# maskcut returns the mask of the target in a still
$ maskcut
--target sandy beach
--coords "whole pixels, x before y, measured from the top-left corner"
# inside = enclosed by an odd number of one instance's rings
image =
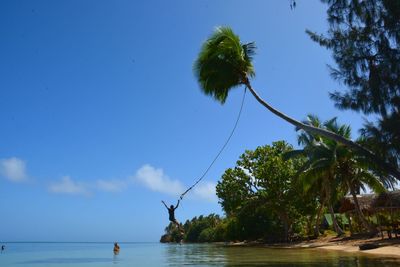
[[[330,241],[322,243],[318,248],[322,249],[331,250],[337,250],[345,252],[350,252],[354,253],[355,252],[375,255],[380,256],[400,257],[400,239],[386,239],[382,240],[381,238],[369,238],[371,239],[351,240],[345,240],[347,239],[339,240],[334,239]],[[360,250],[358,246],[363,244],[373,244],[378,246],[377,248],[365,250]]]
[[[386,239],[381,239],[380,237],[370,238],[355,238],[345,237],[341,238],[331,237],[323,237],[316,240],[302,242],[288,247],[309,248],[313,248],[329,250],[334,250],[352,253],[363,253],[375,255],[380,256],[400,257],[400,238]],[[376,245],[377,248],[365,250],[359,250],[359,245],[369,244]]]
[[[300,242],[296,243],[288,243],[284,244],[280,243],[272,244],[264,244],[249,242],[240,242],[228,244],[231,246],[261,246],[277,248],[309,248],[314,249],[333,250],[346,252],[353,253],[362,253],[379,256],[386,257],[400,257],[400,238],[387,239],[383,239],[379,237],[369,238],[361,238],[341,237],[339,238],[330,236],[332,237],[321,237],[315,240],[305,241]],[[377,246],[377,248],[365,250],[360,250],[359,246],[366,244],[372,244]]]

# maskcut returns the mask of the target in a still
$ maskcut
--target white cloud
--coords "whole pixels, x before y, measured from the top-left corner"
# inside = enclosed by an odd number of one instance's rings
[[[153,191],[164,193],[175,196],[177,196],[184,191],[184,187],[178,180],[174,180],[165,175],[162,169],[155,168],[148,164],[141,167],[135,174],[134,179],[138,181],[146,187]]]
[[[113,193],[117,193],[121,192],[129,187],[132,181],[132,180],[153,191],[162,193],[177,197],[187,189],[179,180],[171,178],[164,173],[163,169],[154,167],[149,164],[145,164],[137,170],[134,176],[126,179],[99,179],[94,182],[84,183],[77,181],[75,181],[68,176],[62,177],[62,179],[52,184],[48,188],[49,192],[54,193],[76,195],[83,195],[88,196],[92,195],[93,191],[101,191]],[[191,199],[195,199],[212,202],[217,202],[216,189],[216,184],[213,182],[207,181],[203,181],[195,186],[187,195]]]
[[[207,182],[200,183],[195,187],[193,189],[194,196],[211,202],[215,202],[217,201],[216,190],[216,184],[212,182]]]
[[[62,177],[61,181],[56,183],[51,184],[48,188],[49,191],[53,193],[67,194],[76,195],[83,195],[87,196],[91,193],[87,190],[85,185],[79,182],[75,182],[68,176],[64,176],[66,177]]]
[[[123,191],[127,186],[127,184],[125,181],[119,180],[98,180],[96,184],[98,189],[103,191],[115,193]]]
[[[15,157],[11,157],[13,158],[5,159],[1,159],[0,162],[0,174],[7,179],[13,182],[20,182],[25,181],[28,177],[26,173],[26,166],[24,161]]]

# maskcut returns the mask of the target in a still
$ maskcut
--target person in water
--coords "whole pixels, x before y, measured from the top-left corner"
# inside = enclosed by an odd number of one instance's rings
[[[117,242],[115,242],[114,245],[114,250],[113,248],[114,254],[118,254],[120,250],[120,248]]]
[[[1,251],[2,253],[5,249],[5,245],[2,245],[1,247]]]
[[[169,208],[163,200],[162,202],[167,209],[169,214],[169,220],[173,223],[177,225],[178,229],[180,229],[182,231],[180,224],[176,219],[175,216],[175,211],[179,206],[180,201],[179,199],[175,207],[172,205],[171,204]]]

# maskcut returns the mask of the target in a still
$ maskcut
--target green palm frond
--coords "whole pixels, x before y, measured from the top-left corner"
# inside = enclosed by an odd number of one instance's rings
[[[298,181],[301,186],[302,186],[303,190],[305,193],[309,192],[313,185],[315,181],[315,176],[311,175],[308,173],[303,173],[303,174],[299,176],[299,180]]]
[[[322,125],[322,124],[318,116],[314,114],[309,114],[308,113],[307,118],[304,122],[305,123],[316,127],[320,127],[321,129]]]
[[[331,168],[331,164],[332,160],[329,156],[328,158],[322,158],[316,159],[312,161],[310,167],[311,165],[310,170],[314,170],[312,171],[317,172],[321,173],[325,172]]]
[[[385,191],[386,191],[386,189],[384,185],[380,182],[378,177],[377,177],[371,173],[366,171],[363,171],[358,173],[356,178],[363,183],[367,185],[376,193],[381,193]]]
[[[339,128],[337,121],[337,117],[333,117],[333,118],[328,120],[323,123],[324,127],[333,132],[337,132],[338,126]]]
[[[229,90],[242,84],[247,78],[255,76],[254,68],[251,61],[256,49],[255,43],[242,44],[238,36],[228,27],[217,27],[215,31],[203,45],[193,67],[194,72],[202,90],[205,94],[210,95],[222,103],[225,103]]]
[[[314,134],[311,134],[300,129],[301,128],[296,127],[296,131],[300,131],[300,133],[298,137],[298,143],[299,145],[303,145],[305,147],[310,145],[314,142],[319,142],[321,141],[321,137]],[[318,116],[313,114],[307,114],[307,119],[302,121],[304,124],[314,126],[314,127],[323,128],[323,125],[320,120]]]
[[[299,177],[299,183],[302,184],[304,192],[308,192],[313,186],[314,184],[318,183],[319,180],[320,182],[320,177],[323,175],[320,170],[312,168],[309,169],[304,171]]]
[[[288,151],[284,153],[283,154],[283,159],[286,160],[292,159],[298,157],[305,156],[306,154],[305,150],[303,149],[299,149],[301,150],[294,150]]]
[[[251,76],[249,77],[254,77],[255,75],[254,69],[251,62],[252,62],[253,58],[256,53],[256,47],[257,49],[255,42],[249,42],[251,43],[243,44],[242,47],[243,51],[245,60],[248,65],[247,66],[248,72],[247,70],[247,75]]]

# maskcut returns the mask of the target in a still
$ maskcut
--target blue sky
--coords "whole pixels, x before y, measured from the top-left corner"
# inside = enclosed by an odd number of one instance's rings
[[[202,43],[218,25],[231,26],[244,42],[255,41],[258,48],[254,61],[257,77],[251,82],[262,97],[278,109],[298,119],[304,119],[308,113],[318,114],[324,120],[338,115],[340,122],[352,124],[354,137],[363,121],[360,114],[336,110],[327,93],[341,87],[331,79],[326,64],[332,63],[330,52],[313,43],[305,33],[305,28],[324,33],[327,28],[325,6],[318,1],[300,1],[293,12],[288,1],[244,1],[234,0],[164,1],[160,0],[138,1],[27,1],[0,1],[0,124],[0,241],[157,241],[168,223],[167,213],[160,201],[175,202],[179,194],[199,177],[221,147],[232,129],[241,101],[242,89],[234,89],[223,106],[201,93],[193,75],[192,66]],[[182,221],[201,214],[222,213],[214,193],[214,187],[224,170],[233,166],[242,152],[280,139],[296,145],[296,134],[293,127],[265,110],[248,93],[239,126],[227,148],[199,186],[188,194],[177,213],[177,218]]]

